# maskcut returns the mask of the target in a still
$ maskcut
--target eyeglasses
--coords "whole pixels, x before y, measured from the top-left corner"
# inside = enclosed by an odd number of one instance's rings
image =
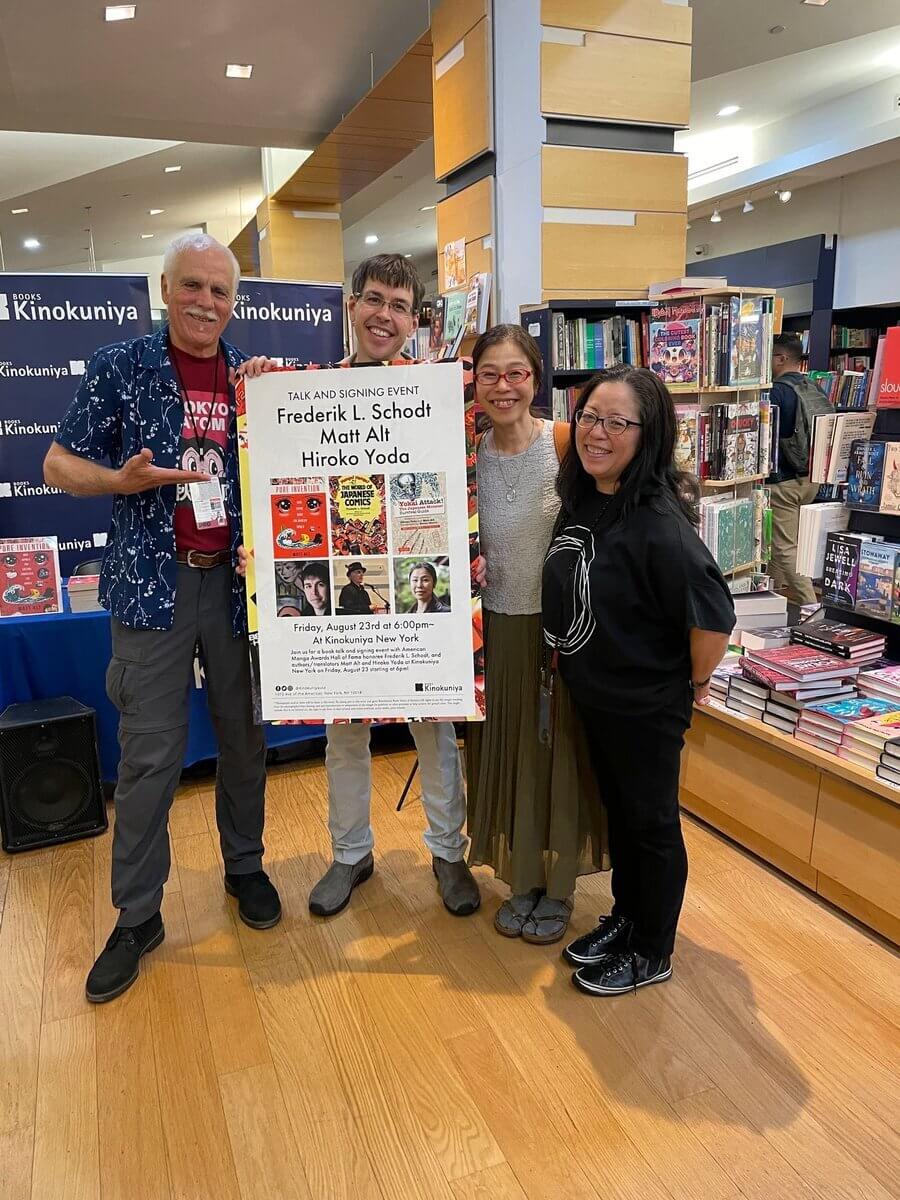
[[[641,423],[617,416],[603,417],[590,410],[582,409],[576,413],[575,418],[576,422],[586,433],[590,433],[598,425],[605,430],[610,437],[618,437],[624,434],[630,426],[641,427]]]
[[[400,300],[389,301],[379,293],[368,292],[358,297],[360,304],[373,312],[378,311],[387,306],[393,315],[409,318],[414,314],[412,308],[407,302]]]
[[[494,386],[504,379],[511,386],[517,386],[522,384],[532,377],[533,372],[526,369],[514,369],[508,372],[503,373],[487,368],[474,374],[474,378],[480,385],[488,387]]]

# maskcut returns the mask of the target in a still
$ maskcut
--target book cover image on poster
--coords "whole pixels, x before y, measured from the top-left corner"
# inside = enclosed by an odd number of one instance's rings
[[[328,559],[300,561],[296,560],[276,562],[274,570],[275,578],[276,609],[278,617],[327,617],[333,615],[332,591]]]
[[[346,475],[329,477],[332,554],[339,557],[388,554],[388,547],[385,497],[385,477],[381,475]]]
[[[63,607],[58,552],[58,541],[56,537],[0,539],[0,561],[2,565],[2,587],[0,591],[0,617],[36,615],[61,612]]]
[[[848,464],[848,480],[847,503],[859,507],[877,509],[880,504],[884,469],[885,451],[885,443],[870,441],[856,441],[852,444]]]
[[[408,556],[394,559],[394,577],[397,612],[427,614],[447,613],[451,612],[450,591],[450,562],[447,556],[418,557]]]
[[[390,515],[394,555],[425,555],[446,552],[448,548],[448,537],[446,503],[446,485],[443,473],[431,472],[411,472],[389,476]]]
[[[335,614],[339,616],[377,616],[388,615],[392,612],[390,560],[385,557],[365,557],[347,562],[334,563],[334,574]]]
[[[697,387],[699,379],[700,351],[700,327],[702,312],[701,301],[687,301],[680,304],[671,304],[652,309],[650,328],[650,368],[672,389]]]
[[[275,560],[318,557],[327,552],[328,538],[328,498],[325,478],[273,478],[270,483],[273,550]]]

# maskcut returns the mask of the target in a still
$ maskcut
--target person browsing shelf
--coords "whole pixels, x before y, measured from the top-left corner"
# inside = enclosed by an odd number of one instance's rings
[[[650,370],[616,366],[593,375],[579,397],[571,424],[572,444],[560,468],[557,487],[562,504],[543,572],[542,606],[545,635],[556,669],[574,696],[588,739],[595,773],[607,808],[614,908],[594,930],[570,943],[563,956],[577,968],[572,981],[583,991],[607,997],[668,979],[688,867],[679,814],[679,767],[684,735],[691,722],[693,703],[708,700],[710,676],[724,654],[734,622],[734,607],[726,582],[696,530],[697,514],[673,465],[676,425],[674,403],[664,384]]]
[[[482,591],[485,662],[486,720],[467,726],[468,823],[471,864],[488,865],[513,891],[495,915],[495,927],[500,934],[544,945],[561,939],[568,928],[577,875],[603,867],[604,821],[583,732],[565,684],[559,686],[551,741],[540,740],[539,719],[543,649],[540,611],[541,569],[560,504],[554,486],[559,466],[557,444],[566,449],[570,430],[532,415],[534,399],[544,374],[536,341],[519,325],[499,325],[480,336],[472,352],[477,405],[490,421],[490,429],[479,441],[477,456]]]

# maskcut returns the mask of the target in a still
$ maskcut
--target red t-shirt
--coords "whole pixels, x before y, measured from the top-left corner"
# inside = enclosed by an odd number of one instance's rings
[[[170,342],[169,351],[176,377],[181,385],[185,403],[185,415],[180,444],[178,465],[180,469],[205,472],[220,479],[225,488],[225,462],[229,425],[232,418],[232,403],[227,376],[227,365],[220,349],[215,357],[199,358],[177,349]],[[201,530],[197,528],[187,486],[180,483],[177,488],[174,522],[176,546],[179,551],[195,550],[206,553],[214,553],[231,547],[231,533],[228,525]]]

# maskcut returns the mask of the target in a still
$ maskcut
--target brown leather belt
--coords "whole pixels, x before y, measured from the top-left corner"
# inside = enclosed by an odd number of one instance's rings
[[[231,550],[224,550],[213,553],[205,553],[193,549],[186,551],[177,551],[176,559],[179,564],[203,570],[210,569],[223,565],[231,563]]]

